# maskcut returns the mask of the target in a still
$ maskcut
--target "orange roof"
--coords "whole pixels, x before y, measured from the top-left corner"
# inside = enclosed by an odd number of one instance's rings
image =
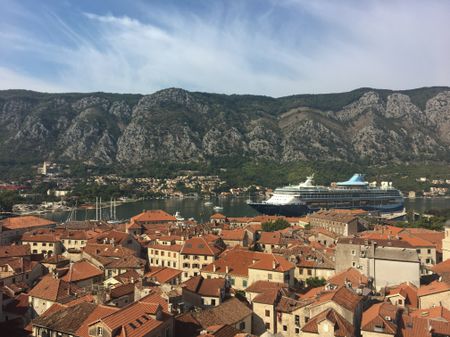
[[[180,270],[167,267],[164,267],[156,269],[156,268],[152,267],[152,269],[155,269],[145,274],[145,277],[151,278],[156,280],[158,283],[162,284],[168,282],[182,274],[182,271]]]
[[[113,313],[118,311],[119,309],[120,308],[110,307],[111,306],[98,305],[89,315],[84,321],[83,323],[76,332],[76,335],[80,337],[90,337],[88,331],[88,327],[91,322],[96,321]]]
[[[417,317],[429,319],[435,319],[444,320],[448,322],[450,322],[450,310],[442,306],[436,306],[431,308],[414,310],[415,311],[410,311],[409,315],[412,317]]]
[[[324,320],[327,320],[334,323],[334,336],[340,337],[344,337],[353,336],[354,328],[352,324],[348,322],[348,321],[332,308],[329,308],[310,319],[303,327],[301,330],[304,332],[308,332],[312,333],[317,334],[319,333],[318,328],[318,324]]]
[[[20,257],[27,256],[31,255],[30,244],[25,244],[27,245],[16,245],[0,246],[0,258],[11,257]]]
[[[158,223],[171,222],[175,222],[178,220],[174,217],[176,216],[171,215],[166,212],[162,210],[147,210],[131,218],[131,221],[140,222],[149,222]]]
[[[193,277],[183,283],[183,288],[191,292],[199,294],[201,296],[216,297],[220,297],[221,292],[225,287],[225,278],[216,278],[206,279],[199,275],[194,277]]]
[[[24,242],[59,242],[60,240],[58,236],[54,233],[48,232],[32,231],[34,232],[27,232],[22,235],[21,241]]]
[[[157,311],[162,309],[161,305],[154,303],[146,303],[139,301],[131,304],[105,317],[101,318],[101,320],[110,330],[121,329],[123,336],[134,337],[143,336],[149,334],[164,323],[164,321],[153,318]]]
[[[246,233],[247,232],[243,229],[235,229],[233,230],[222,230],[220,235],[223,240],[241,241],[244,240]]]
[[[332,301],[336,303],[350,311],[354,311],[361,299],[355,292],[345,287],[341,287],[338,289],[333,291],[325,292],[320,293],[316,299],[312,306],[317,306],[327,302]]]
[[[34,286],[29,292],[29,296],[49,300],[54,302],[63,300],[64,299],[70,298],[71,294],[69,285],[70,284],[60,279],[56,279],[49,275],[44,277],[43,277],[41,281]]]
[[[276,231],[274,232],[262,232],[258,241],[259,243],[273,245],[281,244],[282,242],[282,235],[280,232]]]
[[[217,255],[221,252],[217,247],[211,244],[208,244],[207,240],[203,237],[195,237],[187,240],[183,245],[181,251],[182,254],[186,254],[201,255],[212,256]]]
[[[394,322],[397,316],[398,308],[390,303],[386,302],[382,302],[373,305],[363,313],[362,318],[361,326],[361,330],[373,332],[376,326],[384,326],[384,333],[389,333],[395,335],[397,331],[397,327]]]
[[[148,249],[154,249],[168,251],[180,252],[182,247],[182,245],[178,244],[169,245],[157,244],[150,244],[149,246],[148,244]]]
[[[249,268],[254,269],[256,269],[274,271],[282,272],[290,270],[296,267],[293,264],[285,259],[285,258],[281,256],[277,256],[272,254],[267,254],[269,255],[265,256],[251,265]]]
[[[204,272],[221,274],[222,275],[226,274],[228,269],[228,274],[238,276],[248,276],[248,268],[282,271],[293,269],[294,265],[287,261],[284,257],[280,256],[276,257],[272,254],[246,250],[242,249],[239,247],[235,247],[226,251],[215,261],[201,270]],[[260,261],[264,261],[260,264],[258,262]],[[274,265],[275,261],[275,269],[273,269]]]
[[[450,273],[450,259],[448,259],[444,261],[437,264],[430,269],[436,274],[441,275],[446,273]]]
[[[61,279],[66,282],[76,282],[96,277],[103,276],[103,271],[98,268],[94,265],[87,261],[79,261],[72,264],[68,271]]]
[[[417,293],[418,289],[415,285],[408,283],[403,283],[399,285],[388,289],[387,290],[386,297],[388,298],[392,296],[399,295],[401,295],[404,299],[405,297],[406,304],[408,304],[412,306],[413,307],[418,307],[417,297]]]
[[[226,219],[226,216],[220,213],[216,213],[214,214],[209,218],[212,219],[217,220],[221,220]]]
[[[0,225],[5,229],[9,230],[13,230],[24,229],[34,227],[45,227],[49,226],[56,225],[57,222],[46,219],[34,216],[20,216],[18,217],[13,217],[0,220]]]
[[[357,288],[361,285],[367,285],[368,283],[368,278],[356,269],[351,267],[346,270],[340,272],[340,273],[336,274],[329,279],[328,279],[327,283],[329,284],[333,284],[339,286],[343,286],[348,282],[350,282],[353,288]]]
[[[440,282],[436,280],[425,286],[423,286],[418,289],[417,296],[420,297],[429,295],[442,292],[450,292],[450,284],[449,284],[445,282]]]

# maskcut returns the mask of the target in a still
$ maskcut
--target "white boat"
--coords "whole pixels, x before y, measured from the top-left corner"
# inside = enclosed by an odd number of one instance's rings
[[[206,206],[211,206],[214,204],[210,201],[207,201],[203,204]]]
[[[219,212],[223,211],[223,207],[219,206],[214,206],[213,209],[215,212]]]

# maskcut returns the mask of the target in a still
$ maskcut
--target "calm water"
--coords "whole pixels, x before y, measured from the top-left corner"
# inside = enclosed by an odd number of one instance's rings
[[[162,209],[171,214],[175,214],[178,210],[182,216],[187,219],[192,217],[200,221],[206,221],[214,213],[213,206],[204,206],[205,200],[201,199],[165,199],[161,200],[153,199],[124,204],[116,207],[117,219],[127,219],[145,210],[158,209]],[[217,205],[223,207],[223,213],[228,216],[253,216],[259,214],[246,204],[246,198],[228,198],[226,199],[212,199],[213,205]],[[405,205],[408,210],[412,209],[418,212],[425,212],[431,209],[450,209],[450,198],[441,198],[425,199],[420,198],[416,199],[405,199]],[[77,220],[95,219],[95,210],[77,210],[75,216]],[[59,213],[50,213],[45,215],[47,218],[58,221],[66,221],[69,215],[66,211]],[[109,208],[104,208],[102,212],[104,219],[109,219]]]

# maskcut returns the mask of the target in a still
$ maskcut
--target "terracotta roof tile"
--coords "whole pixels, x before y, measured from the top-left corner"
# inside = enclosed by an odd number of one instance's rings
[[[76,282],[96,277],[103,276],[103,271],[91,263],[87,261],[79,261],[74,263],[70,266],[69,270],[61,279],[66,282]]]
[[[223,240],[240,241],[244,240],[246,233],[247,232],[243,229],[234,229],[232,230],[222,230],[220,235]]]
[[[195,237],[186,241],[183,245],[181,252],[183,254],[200,255],[213,256],[218,255],[221,251],[219,248],[212,244],[209,244],[207,240],[203,237]]]
[[[191,292],[196,293],[202,296],[215,297],[220,297],[221,290],[225,288],[225,278],[214,278],[208,279],[202,278],[204,277],[200,275],[191,278],[183,283],[183,288]]]
[[[13,217],[0,220],[0,226],[7,230],[15,230],[36,227],[46,227],[56,225],[56,222],[46,219],[34,216],[21,216],[17,217]]]
[[[395,335],[397,331],[397,327],[395,323],[397,315],[399,309],[395,306],[390,303],[386,302],[382,302],[373,305],[362,314],[361,330],[372,332],[376,331],[376,327],[381,327],[384,329],[384,333],[389,333]]]
[[[420,297],[438,293],[445,292],[449,292],[449,297],[450,295],[450,284],[446,282],[441,282],[437,280],[436,280],[427,285],[423,286],[420,287],[417,292],[417,295],[420,299]]]
[[[171,222],[176,222],[177,220],[175,217],[162,210],[149,210],[141,213],[131,218],[131,221],[140,222],[152,222],[156,223]]]
[[[144,276],[151,279],[153,279],[160,284],[163,284],[169,282],[173,279],[179,277],[182,273],[182,271],[180,270],[167,267],[162,267],[162,268],[152,271],[149,272]]]
[[[350,337],[354,335],[354,326],[350,323],[343,317],[333,309],[330,308],[326,310],[310,319],[301,329],[303,332],[318,333],[318,324],[324,320],[328,320],[334,324],[334,336],[341,337]]]

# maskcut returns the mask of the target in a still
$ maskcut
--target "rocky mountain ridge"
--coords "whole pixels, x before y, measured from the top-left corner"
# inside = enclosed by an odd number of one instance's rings
[[[310,160],[343,160],[352,162],[365,161],[373,164],[394,162],[431,160],[450,161],[450,87],[433,87],[402,91],[396,91],[361,88],[348,93],[321,95],[298,95],[279,98],[245,95],[223,95],[193,92],[174,88],[162,90],[149,95],[128,95],[99,93],[81,94],[48,94],[19,90],[0,91],[0,161],[4,163],[18,161],[39,162],[45,160],[67,161],[78,160],[96,165],[122,164],[135,166],[150,161],[165,161],[182,162],[199,161],[213,157],[244,156],[254,160],[267,159],[281,161]]]

